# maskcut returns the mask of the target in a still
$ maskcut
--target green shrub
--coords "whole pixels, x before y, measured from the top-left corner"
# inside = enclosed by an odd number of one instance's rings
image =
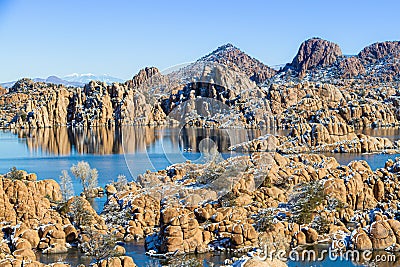
[[[318,233],[322,234],[326,234],[329,233],[329,226],[330,224],[326,217],[321,215],[316,215],[311,224],[313,229],[315,229]]]
[[[232,207],[236,206],[236,198],[237,198],[233,192],[231,191],[227,193],[219,198],[219,203],[220,201],[221,206],[226,207]]]
[[[273,222],[274,216],[272,210],[266,210],[264,211],[259,213],[256,219],[256,225],[255,229],[259,232],[265,232],[271,230],[272,230],[274,222],[273,224]]]
[[[22,180],[24,179],[24,175],[23,171],[19,170],[18,171],[15,166],[11,168],[10,171],[7,175],[8,178],[15,180]]]
[[[317,206],[321,204],[326,198],[324,191],[324,187],[322,183],[318,181],[312,181],[308,183],[303,183],[298,185],[294,188],[292,196],[290,198],[289,202],[292,212],[292,220],[299,224],[306,224],[311,222],[313,214]]]

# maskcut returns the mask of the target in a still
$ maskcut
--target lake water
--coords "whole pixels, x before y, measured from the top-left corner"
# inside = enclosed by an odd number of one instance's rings
[[[99,172],[99,185],[103,186],[114,179],[121,173],[131,179],[148,170],[160,170],[172,164],[189,160],[193,162],[201,162],[203,152],[207,150],[211,145],[216,145],[224,158],[241,154],[228,151],[228,147],[257,137],[266,133],[283,134],[288,131],[245,130],[241,129],[226,130],[204,129],[186,129],[170,128],[136,127],[109,128],[77,129],[72,130],[64,127],[51,129],[19,130],[11,131],[0,131],[0,173],[6,173],[12,166],[36,173],[39,179],[45,179],[50,178],[58,180],[61,170],[68,170],[74,164],[82,160],[86,161]],[[76,194],[81,191],[80,184],[76,180],[74,184]]]
[[[193,162],[202,162],[204,153],[216,147],[224,158],[241,155],[235,152],[228,151],[228,147],[257,137],[268,133],[275,134],[287,134],[288,130],[256,130],[234,129],[227,130],[209,129],[188,129],[153,127],[131,127],[113,128],[71,129],[61,127],[52,129],[0,131],[0,173],[7,173],[12,166],[38,174],[38,179],[52,178],[58,181],[62,170],[68,170],[74,164],[82,160],[86,161],[99,172],[99,185],[103,186],[116,178],[119,174],[123,174],[130,180],[134,180],[137,175],[148,170],[160,170],[172,164],[189,160]],[[383,167],[386,160],[390,158],[394,159],[397,155],[334,154],[333,156],[342,164],[347,164],[353,160],[363,159],[369,163],[372,169]],[[159,262],[144,255],[144,245],[139,242],[126,244],[127,254],[133,257],[138,266],[150,265],[152,261]],[[65,260],[76,266],[79,262],[86,263],[90,260],[84,257],[77,250],[71,250],[69,254],[63,255],[41,256],[41,262],[53,262],[57,260]],[[340,262],[328,260],[321,262],[288,262],[288,266],[355,266],[361,264],[355,264],[350,261]],[[217,266],[232,255],[207,253],[202,255],[193,256],[207,266],[213,263]],[[380,129],[363,131],[367,134],[375,136],[384,136],[396,141],[400,136],[400,129]],[[106,198],[96,199],[94,205],[96,210],[101,211]],[[75,194],[79,194],[82,189],[78,181],[74,181]]]

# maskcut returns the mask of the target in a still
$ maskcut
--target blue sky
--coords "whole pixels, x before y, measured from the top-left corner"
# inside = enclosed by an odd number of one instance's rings
[[[0,34],[1,38],[0,51],[1,64],[0,81],[9,81],[24,77],[46,77],[50,75],[63,76],[74,72],[83,73],[108,74],[128,80],[140,69],[146,66],[155,66],[162,69],[178,64],[195,60],[223,44],[229,42],[268,65],[282,64],[292,60],[301,42],[311,37],[316,36],[333,41],[339,44],[345,54],[356,54],[365,46],[377,41],[398,40],[400,25],[398,18],[400,4],[395,1],[271,1],[254,1],[250,0],[236,1],[157,1],[115,1],[35,0],[0,0]]]

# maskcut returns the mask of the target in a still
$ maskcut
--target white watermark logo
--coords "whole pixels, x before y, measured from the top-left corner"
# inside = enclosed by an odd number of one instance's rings
[[[258,260],[263,261],[277,259],[285,261],[291,261],[296,262],[303,261],[312,262],[335,261],[341,261],[362,262],[371,266],[375,266],[376,264],[385,262],[392,263],[396,261],[396,255],[386,252],[382,252],[382,254],[377,254],[370,250],[359,250],[347,249],[348,245],[346,240],[333,240],[332,245],[326,249],[306,249],[302,250],[298,249],[293,249],[289,251],[282,249],[277,250],[269,249],[267,245],[264,245],[260,254],[255,256]]]

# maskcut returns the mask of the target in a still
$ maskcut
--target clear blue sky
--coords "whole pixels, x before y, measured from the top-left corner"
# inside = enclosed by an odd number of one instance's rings
[[[357,54],[364,46],[377,41],[398,40],[400,31],[399,13],[400,5],[397,1],[304,1],[254,1],[250,0],[236,1],[160,1],[156,0],[144,1],[40,0],[0,0],[0,28],[1,44],[0,55],[1,63],[0,82],[8,81],[23,77],[46,77],[50,75],[63,76],[74,72],[83,73],[108,74],[128,80],[140,69],[146,66],[155,66],[162,69],[185,62],[193,61],[225,43],[230,42],[251,55],[270,65],[280,64],[291,61],[302,41],[311,37],[316,36],[333,41],[339,44],[345,54]]]

